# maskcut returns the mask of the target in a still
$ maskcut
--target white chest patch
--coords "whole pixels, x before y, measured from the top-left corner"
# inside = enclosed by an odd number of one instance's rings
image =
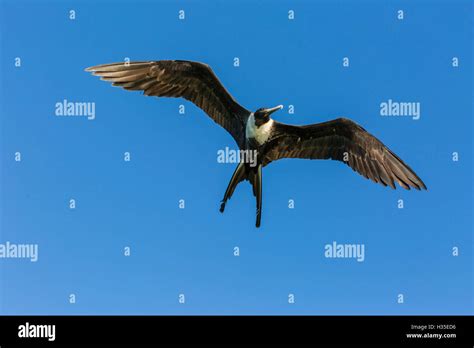
[[[254,138],[260,145],[266,142],[270,136],[273,124],[273,119],[271,119],[267,122],[259,127],[255,126],[255,120],[254,115],[252,112],[248,119],[246,126],[246,138]]]

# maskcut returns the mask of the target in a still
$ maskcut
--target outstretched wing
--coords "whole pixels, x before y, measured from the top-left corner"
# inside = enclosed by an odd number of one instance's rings
[[[293,126],[275,122],[275,131],[263,154],[263,165],[282,158],[327,159],[337,160],[347,164],[354,170],[377,183],[395,188],[395,181],[404,188],[426,189],[425,185],[412,169],[407,165],[395,154],[376,138],[360,126],[349,119],[341,118],[331,121],[305,126]]]
[[[146,96],[169,97],[182,97],[192,102],[204,111],[217,123],[227,130],[234,138],[239,146],[243,146],[245,142],[244,126],[250,112],[237,103],[221,83],[208,65],[197,62],[174,60],[163,60],[159,61],[116,63],[95,66],[85,69],[100,77],[103,80],[113,82],[113,86],[120,86],[127,90],[142,90]]]

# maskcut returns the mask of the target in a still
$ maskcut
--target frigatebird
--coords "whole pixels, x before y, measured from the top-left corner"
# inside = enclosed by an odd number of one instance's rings
[[[252,112],[241,106],[225,88],[211,69],[209,65],[199,62],[180,60],[161,60],[154,61],[121,62],[90,67],[85,70],[101,78],[127,90],[140,90],[147,96],[183,98],[192,102],[206,113],[218,124],[228,131],[236,142],[240,150],[256,151],[256,164],[241,158],[231,178],[221,202],[220,211],[224,212],[226,203],[231,197],[237,185],[244,180],[250,181],[256,201],[256,227],[260,227],[262,207],[262,168],[272,162],[282,158],[327,159],[341,161],[366,178],[382,185],[395,189],[395,183],[408,190],[412,187],[418,190],[427,188],[423,182],[413,170],[379,140],[349,118],[339,118],[325,122],[301,126],[285,124],[273,120],[270,115],[284,107],[280,105],[272,108],[260,108]]]

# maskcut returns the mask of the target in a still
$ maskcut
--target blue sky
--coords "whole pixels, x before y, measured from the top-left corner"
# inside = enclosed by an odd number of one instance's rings
[[[0,242],[39,244],[38,262],[21,259],[0,259],[0,314],[473,314],[472,203],[472,95],[472,6],[469,1],[404,1],[396,2],[314,1],[242,2],[212,1],[108,2],[1,1],[1,38],[1,157]],[[217,209],[235,165],[217,163],[217,150],[234,145],[233,139],[195,106],[183,100],[151,98],[114,88],[82,71],[87,66],[122,61],[128,56],[132,60],[186,59],[207,62],[240,103],[251,110],[264,106],[285,105],[285,109],[273,115],[278,121],[297,124],[316,123],[343,116],[353,119],[384,142],[416,171],[430,189],[426,192],[391,190],[367,181],[342,164],[328,161],[281,160],[263,169],[263,205],[262,228],[255,229],[255,204],[249,184],[240,184],[222,216]],[[380,103],[390,100],[421,103],[421,119],[380,116]],[[55,116],[55,104],[65,100],[96,103],[96,119]],[[324,246],[333,242],[364,244],[366,260],[324,258]],[[131,152],[131,162],[123,162],[123,152]],[[21,152],[22,162],[14,162],[14,152]],[[187,108],[185,116],[177,112],[181,103]],[[185,294],[186,304],[178,303],[178,294]],[[295,10],[295,20],[288,20],[288,10]],[[76,209],[69,209],[69,199],[76,199]],[[69,294],[76,294],[76,304],[69,304]],[[178,20],[178,11],[185,10],[185,20]],[[397,19],[397,10],[404,10],[404,20]],[[295,304],[288,303],[288,294],[295,294]],[[76,20],[69,20],[69,10],[75,10]],[[350,67],[343,67],[343,57],[349,57]],[[404,209],[397,209],[398,199],[404,199]],[[240,257],[232,255],[235,246],[240,247]],[[124,247],[131,247],[131,256],[124,256]],[[185,199],[185,209],[179,209],[178,200]],[[288,200],[294,199],[295,209],[288,209]],[[459,67],[452,66],[453,56],[459,59]],[[397,303],[397,295],[404,295],[404,304]],[[453,152],[459,153],[459,161],[452,162]],[[459,256],[452,256],[453,247],[459,247]],[[16,57],[21,58],[21,67],[14,67]],[[235,56],[240,59],[240,67],[233,66]],[[294,114],[288,114],[288,105],[294,105]]]

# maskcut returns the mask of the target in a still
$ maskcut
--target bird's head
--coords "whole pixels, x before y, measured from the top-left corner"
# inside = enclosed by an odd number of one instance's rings
[[[265,123],[270,120],[270,115],[276,111],[283,109],[283,105],[278,105],[278,106],[271,108],[261,108],[257,109],[254,113],[254,117],[256,122],[261,124]]]

